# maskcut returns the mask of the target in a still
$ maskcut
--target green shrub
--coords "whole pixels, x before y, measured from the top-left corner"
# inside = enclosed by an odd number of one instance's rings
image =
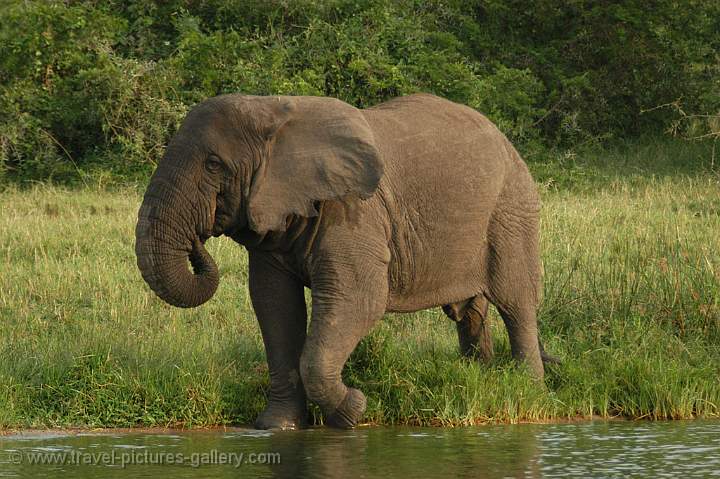
[[[0,115],[0,142],[3,146],[0,159],[3,169],[23,178],[38,178],[62,176],[75,169],[96,146],[102,143],[102,118],[94,104],[90,102],[81,78],[84,71],[95,66],[124,32],[125,21],[83,4],[69,5],[52,2],[13,2],[3,9],[0,20],[0,43],[2,50],[0,57],[0,91],[2,111]]]
[[[668,131],[694,137],[712,137],[713,118],[720,110],[720,35],[720,4],[714,0],[692,0],[682,3],[667,0],[611,2],[547,0],[529,3],[519,0],[223,0],[146,2],[138,0],[7,0],[0,14],[0,175],[17,180],[48,179],[70,181],[103,171],[112,177],[145,176],[162,154],[163,146],[190,106],[208,97],[227,92],[333,96],[363,108],[396,96],[424,90],[475,107],[490,117],[526,153],[554,146],[568,147],[613,137],[633,137]]]
[[[101,147],[95,150],[92,156],[87,156],[87,167],[101,166],[117,174],[148,173],[148,166],[154,165],[163,152],[168,139],[179,126],[188,109],[178,93],[179,79],[175,71],[161,63],[121,58],[108,51],[98,64],[81,72],[78,77],[84,88],[89,103],[101,119],[99,123],[103,136]]]

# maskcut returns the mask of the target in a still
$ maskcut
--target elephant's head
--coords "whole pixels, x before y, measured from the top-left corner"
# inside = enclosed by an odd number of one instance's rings
[[[138,265],[144,278],[156,294],[170,304],[181,307],[195,307],[209,300],[217,288],[219,279],[217,266],[204,247],[207,238],[249,229],[261,235],[271,231],[283,231],[291,215],[316,216],[315,202],[353,195],[367,198],[374,192],[383,173],[383,166],[374,143],[372,132],[360,111],[338,100],[318,97],[257,97],[237,95],[225,95],[207,100],[192,110],[173,139],[151,179],[140,210],[136,231],[136,252]]]

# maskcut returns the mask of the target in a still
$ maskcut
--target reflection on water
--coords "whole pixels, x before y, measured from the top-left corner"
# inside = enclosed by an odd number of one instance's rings
[[[325,478],[454,477],[464,478],[495,477],[720,477],[720,422],[691,421],[687,422],[601,422],[582,424],[491,426],[449,429],[429,428],[361,428],[350,432],[319,429],[275,433],[245,430],[156,434],[29,434],[0,437],[0,477],[89,477],[260,478]]]

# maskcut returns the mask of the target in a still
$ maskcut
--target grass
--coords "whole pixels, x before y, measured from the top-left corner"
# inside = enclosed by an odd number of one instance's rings
[[[344,373],[347,382],[361,387],[368,397],[367,422],[448,425],[585,418],[593,416],[663,419],[720,416],[720,179],[713,167],[708,146],[664,141],[650,141],[558,157],[532,166],[544,200],[542,238],[546,290],[539,320],[547,349],[564,361],[548,369],[546,387],[536,384],[511,362],[505,330],[494,314],[493,327],[497,357],[490,366],[460,360],[454,324],[437,309],[406,315],[389,315],[357,349]],[[141,195],[136,187],[106,192],[92,187],[76,190],[38,184],[28,190],[6,185],[0,198],[0,427],[127,426],[199,426],[251,422],[264,405],[268,378],[260,336],[247,293],[246,255],[243,249],[224,239],[212,240],[208,246],[221,268],[221,285],[215,298],[201,309],[181,310],[166,306],[151,293],[136,270],[132,233]]]

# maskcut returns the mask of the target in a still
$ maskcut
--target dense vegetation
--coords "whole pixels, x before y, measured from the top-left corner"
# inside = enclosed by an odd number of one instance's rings
[[[364,108],[393,96],[425,90],[473,106],[489,115],[532,159],[550,146],[571,147],[608,138],[628,137],[670,130],[697,137],[719,131],[715,116],[720,109],[720,3],[715,0],[635,0],[613,1],[583,0],[284,0],[63,0],[5,0],[0,11],[0,175],[16,180],[86,181],[90,176],[99,183],[131,177],[144,178],[163,152],[163,146],[190,106],[204,98],[222,93],[330,95]]]

